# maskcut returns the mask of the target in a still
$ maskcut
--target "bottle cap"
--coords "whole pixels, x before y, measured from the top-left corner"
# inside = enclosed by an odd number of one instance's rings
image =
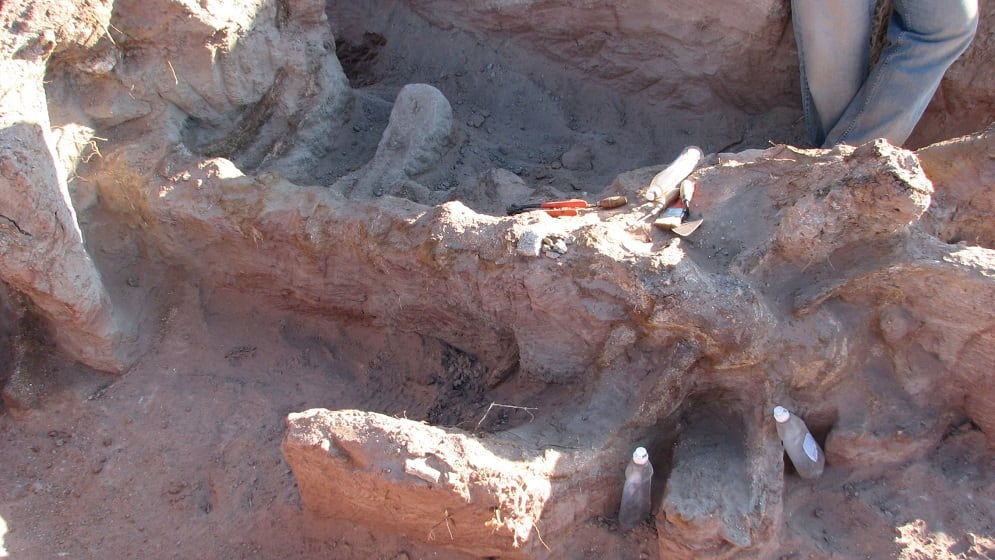
[[[780,423],[784,423],[788,421],[790,417],[790,412],[786,408],[779,406],[775,406],[773,410],[773,415],[775,420]]]
[[[633,453],[632,460],[635,464],[639,465],[643,465],[647,463],[648,459],[648,454],[647,450],[643,447],[637,447]]]

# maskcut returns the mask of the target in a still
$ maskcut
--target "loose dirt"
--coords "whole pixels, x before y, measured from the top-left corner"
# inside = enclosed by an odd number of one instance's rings
[[[122,377],[103,375],[46,353],[33,359],[34,410],[0,410],[0,558],[210,558],[461,559],[474,557],[422,542],[451,539],[444,519],[433,535],[397,535],[372,526],[313,518],[302,511],[293,476],[279,449],[287,414],[316,407],[374,411],[440,425],[493,430],[531,421],[528,411],[512,406],[487,410],[492,403],[555,407],[536,387],[513,382],[487,392],[476,359],[435,339],[371,326],[366,317],[339,316],[330,328],[328,318],[241,297],[237,289],[206,288],[132,246],[112,217],[97,211],[80,216],[89,245],[111,291],[123,294],[123,305],[148,308],[138,326],[152,341],[138,363]],[[668,161],[688,144],[699,144],[708,153],[804,142],[798,106],[730,119],[681,113],[639,96],[621,98],[609,87],[506,42],[452,28],[439,29],[395,2],[328,3],[339,57],[363,107],[345,136],[332,141],[331,156],[296,178],[325,185],[365,164],[373,155],[397,91],[406,83],[434,82],[453,105],[456,118],[467,125],[451,165],[426,178],[439,202],[457,197],[474,209],[497,214],[502,209],[470,187],[492,168],[507,169],[537,186],[534,195],[597,197],[619,173]],[[968,422],[948,434],[942,445],[923,459],[904,464],[828,471],[817,482],[802,482],[787,468],[784,536],[775,558],[995,558],[995,462],[979,429]],[[553,556],[560,558],[662,558],[655,529],[649,523],[625,534],[618,529],[612,510],[582,512],[588,520]],[[18,325],[10,312],[0,313],[0,334],[5,356],[12,356]],[[667,468],[657,465],[658,487],[665,481]],[[1,371],[10,371],[13,359],[0,359]]]

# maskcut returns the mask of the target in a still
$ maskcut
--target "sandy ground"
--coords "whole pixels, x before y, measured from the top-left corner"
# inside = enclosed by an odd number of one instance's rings
[[[312,519],[302,513],[292,475],[279,450],[286,413],[313,407],[360,408],[399,414],[426,404],[391,402],[395,392],[376,390],[391,379],[383,365],[412,354],[412,341],[385,339],[380,332],[344,320],[332,333],[313,318],[286,311],[258,308],[229,292],[205,293],[179,282],[156,297],[169,304],[157,327],[157,340],[142,362],[124,378],[110,378],[51,360],[43,380],[51,385],[42,409],[24,417],[0,416],[0,472],[0,515],[6,526],[0,554],[16,560],[51,558],[466,558],[412,539],[345,522]],[[803,482],[789,470],[781,558],[991,558],[995,551],[995,466],[982,434],[967,424],[949,435],[940,448],[921,462],[859,471],[832,469],[816,483]],[[657,558],[655,530],[647,524],[628,534],[619,532],[611,512],[590,512],[590,521],[560,549],[562,558]]]
[[[327,11],[344,70],[359,93],[363,111],[352,125],[353,134],[337,140],[329,158],[312,172],[320,184],[351,170],[341,162],[354,162],[356,168],[371,157],[397,91],[408,83],[428,83],[438,88],[450,102],[459,130],[452,167],[419,179],[432,189],[453,189],[440,198],[457,198],[476,210],[485,212],[478,197],[480,174],[495,167],[512,171],[535,189],[535,196],[590,196],[598,194],[621,172],[671,162],[687,145],[698,145],[707,153],[769,147],[773,143],[805,144],[806,140],[800,105],[752,115],[724,109],[701,115],[665,105],[664,101],[647,95],[621,95],[608,84],[587,78],[576,71],[545,59],[506,39],[487,40],[456,28],[441,30],[394,2],[379,0],[370,3],[330,2]]]
[[[314,407],[355,408],[455,424],[475,419],[494,397],[470,391],[443,394],[450,402],[442,409],[430,378],[410,375],[445,351],[416,336],[392,337],[353,318],[341,317],[331,329],[326,319],[245,300],[233,291],[208,289],[145,258],[107,218],[96,214],[80,217],[111,290],[121,293],[124,304],[147,309],[142,327],[152,342],[140,362],[123,377],[107,377],[43,354],[37,361],[42,407],[27,413],[0,412],[0,558],[27,560],[54,558],[215,558],[456,559],[469,557],[420,542],[425,536],[400,536],[346,522],[313,519],[302,513],[293,478],[279,451],[286,414]],[[394,95],[406,82],[435,82],[451,101],[458,119],[469,124],[455,169],[438,177],[438,184],[457,189],[493,166],[508,169],[550,193],[597,194],[620,172],[668,161],[686,144],[699,144],[708,152],[763,147],[772,142],[803,143],[800,111],[795,107],[730,122],[671,114],[645,99],[615,100],[610,89],[587,82],[507,44],[486,44],[455,29],[439,32],[411,14],[342,5],[335,17],[344,48],[369,42],[347,66],[355,86],[361,88],[366,117],[334,157],[309,173],[315,182],[327,182],[362,165],[373,153]],[[855,471],[831,468],[817,483],[802,482],[789,470],[780,558],[995,558],[995,463],[982,435],[970,424],[951,433],[939,448],[920,462]],[[619,532],[611,511],[590,511],[588,523],[553,553],[558,558],[658,558],[656,531],[648,524],[628,533]],[[406,25],[410,39],[389,42],[390,56],[364,56],[379,48],[375,40],[346,30]],[[563,153],[587,146],[591,166],[564,170]],[[414,42],[429,31],[437,34],[433,47],[460,57],[441,56]],[[358,19],[370,21],[364,26],[349,26]],[[444,544],[446,533],[433,536]]]

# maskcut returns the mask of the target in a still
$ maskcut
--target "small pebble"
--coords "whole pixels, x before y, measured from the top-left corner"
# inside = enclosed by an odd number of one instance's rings
[[[522,232],[518,240],[517,249],[518,254],[525,256],[538,256],[541,252],[544,242],[542,234],[538,229],[528,229]]]

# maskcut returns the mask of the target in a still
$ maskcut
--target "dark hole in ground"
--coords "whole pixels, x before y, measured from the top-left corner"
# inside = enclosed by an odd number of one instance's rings
[[[748,449],[744,407],[751,405],[723,389],[707,389],[686,398],[679,411],[663,421],[659,436],[662,444],[671,443],[667,448],[658,450],[661,467],[659,475],[663,477],[659,490],[661,500],[666,484],[672,484],[673,503],[683,503],[702,488],[714,487],[722,489],[716,492],[700,494],[698,498],[708,501],[728,501],[747,504],[750,491]],[[690,491],[687,487],[700,489]]]
[[[657,512],[661,504],[667,479],[673,466],[673,459],[674,449],[678,441],[680,433],[679,421],[682,411],[677,411],[658,421],[652,429],[649,439],[649,447],[650,459],[654,469],[654,474],[652,488],[652,512]]]
[[[429,409],[426,416],[429,423],[439,425],[457,425],[467,420],[466,415],[469,411],[476,413],[481,407],[487,405],[484,401],[486,370],[476,357],[461,351],[453,346],[443,343],[442,358],[442,378],[432,378],[432,384],[438,386],[440,391],[436,402]],[[506,417],[502,423],[507,424]]]
[[[380,77],[376,71],[376,66],[383,48],[387,44],[387,39],[379,33],[367,31],[363,33],[361,43],[356,44],[341,38],[336,39],[336,53],[344,72],[352,87],[359,88],[375,84],[380,81]]]
[[[318,407],[333,410],[356,409],[480,433],[495,433],[534,421],[536,416],[525,409],[538,407],[534,402],[542,397],[547,385],[520,375],[517,370],[496,382],[481,359],[469,348],[460,348],[429,333],[412,332],[404,325],[394,328],[374,324],[362,316],[340,313],[333,310],[306,310],[284,299],[277,309],[264,295],[237,323],[258,325],[257,329],[241,332],[242,326],[233,324],[225,315],[244,303],[244,294],[219,288],[203,302],[210,332],[225,333],[231,342],[222,350],[223,368],[233,377],[259,378],[263,383],[282,386],[279,390],[299,393],[291,412]],[[261,372],[257,369],[273,355],[286,353],[289,347],[293,360]],[[515,403],[516,407],[491,406],[491,403]],[[291,385],[300,385],[300,390],[291,389]]]
[[[0,298],[0,313],[4,318],[0,323],[0,413],[9,412],[20,415],[38,409],[68,396],[78,400],[91,400],[96,397],[94,391],[107,387],[115,378],[109,375],[68,360],[57,349],[50,321],[22,301],[13,304],[16,310],[9,307]]]
[[[184,142],[192,151],[207,157],[220,157],[232,160],[241,169],[251,171],[255,169],[270,150],[277,140],[262,133],[281,102],[287,77],[287,69],[279,68],[275,73],[273,83],[268,91],[255,103],[242,106],[214,122],[192,117],[188,118],[181,133]],[[294,123],[288,123],[292,131]]]

